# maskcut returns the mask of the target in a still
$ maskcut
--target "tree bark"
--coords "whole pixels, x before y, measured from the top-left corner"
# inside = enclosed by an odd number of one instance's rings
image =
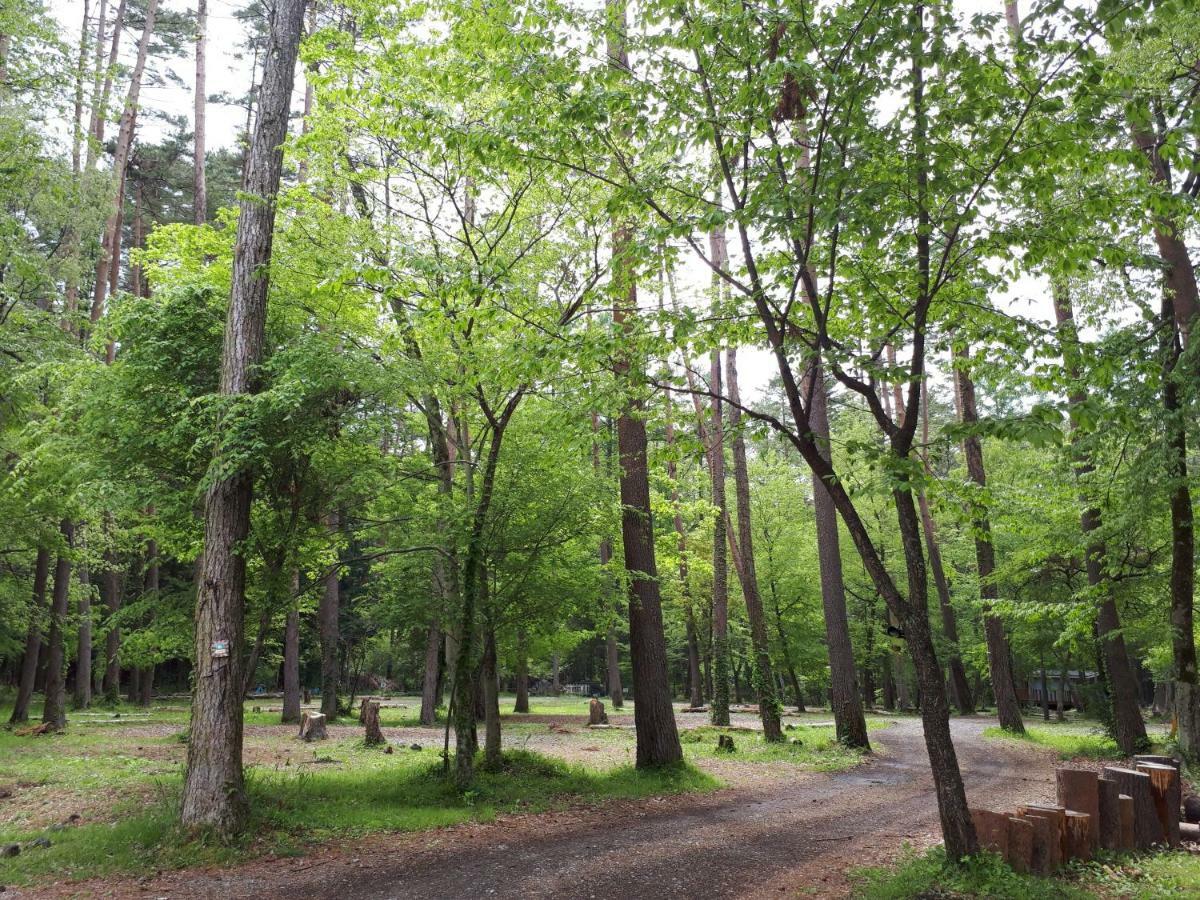
[[[30,615],[17,694],[9,722],[13,724],[25,723],[28,719],[28,711],[36,677],[42,641],[43,617],[46,611],[46,596],[49,573],[50,550],[39,546],[35,561]]]
[[[838,738],[845,746],[870,749],[863,709],[859,695],[846,606],[837,516],[828,488],[815,473],[812,478],[814,508],[827,648],[830,662],[830,702]],[[807,375],[811,392],[809,428],[823,460],[831,462],[830,434],[827,387],[820,363],[814,361]]]
[[[523,627],[517,631],[517,663],[514,713],[529,713],[529,678],[528,655],[528,637]]]
[[[1100,510],[1085,492],[1080,496],[1084,507],[1079,520],[1086,544],[1085,568],[1088,585],[1101,596],[1096,621],[1096,626],[1111,694],[1114,739],[1126,755],[1145,750],[1148,741],[1137,698],[1137,686],[1121,629],[1119,614],[1104,570],[1106,547],[1099,533],[1102,523]],[[1062,282],[1054,282],[1052,289],[1059,341],[1065,369],[1071,384],[1068,395],[1069,404],[1074,407],[1086,402],[1086,392],[1081,381],[1082,367],[1079,357],[1079,341],[1070,293]],[[1072,423],[1072,444],[1075,451],[1075,473],[1082,490],[1095,467],[1080,446],[1077,426]]]
[[[299,611],[300,571],[293,567],[291,577],[291,591],[285,627],[283,673],[283,696],[281,722],[285,724],[299,723],[301,716],[301,692],[299,667],[300,651],[300,616]]]
[[[64,549],[59,552],[55,567],[47,646],[47,673],[42,721],[56,731],[66,727],[66,701],[65,680],[66,674],[65,629],[68,610],[71,569],[70,553],[74,544],[74,523],[69,519],[63,519],[59,526],[64,542]]]
[[[710,704],[710,720],[714,725],[727,726],[731,723],[729,716],[731,665],[728,628],[728,606],[727,517],[725,483],[724,439],[720,352],[714,350],[710,356],[710,385],[711,399],[708,455],[711,484],[711,500],[716,513],[713,527],[712,588],[713,695]]]
[[[202,226],[207,220],[206,161],[206,55],[207,33],[207,0],[197,0],[196,21],[194,107],[194,140],[193,165],[194,171],[193,192],[193,223]]]
[[[88,568],[84,565],[80,567],[79,578],[81,591],[78,606],[79,625],[77,645],[77,657],[73,704],[76,709],[88,709],[92,701],[92,656],[93,652],[92,627],[92,590]]]
[[[94,327],[103,313],[111,268],[119,264],[120,225],[127,169],[132,149],[140,93],[150,42],[154,29],[158,0],[147,0],[143,30],[138,43],[136,61],[132,71],[124,109],[120,120],[113,164],[114,198],[104,234],[96,272],[90,321]],[[119,35],[120,25],[119,20],[116,26]]]
[[[181,807],[181,822],[188,827],[210,826],[222,833],[237,832],[245,821],[246,805],[242,764],[242,656],[245,595],[245,560],[239,551],[248,534],[253,475],[247,468],[221,472],[212,482],[205,495],[205,546],[197,592],[194,683],[187,769]],[[262,359],[275,210],[297,53],[306,0],[276,0],[268,40],[270,46],[260,94],[260,114],[250,150],[245,193],[241,201],[233,269],[231,300],[227,317],[220,387],[221,396],[232,399],[257,392],[257,368]],[[222,423],[220,438],[228,438],[229,424]],[[219,443],[217,464],[223,452]]]
[[[990,672],[1000,727],[1012,733],[1024,734],[1024,726],[1016,693],[1009,646],[1002,622],[992,611],[992,604],[998,597],[998,590],[993,578],[995,566],[995,554],[987,511],[981,504],[972,504],[972,515],[975,538],[976,559],[984,617],[984,626]],[[975,388],[968,371],[970,352],[965,343],[955,346],[957,391],[956,395],[959,418],[964,425],[972,426],[978,423]],[[969,479],[983,491],[987,483],[981,442],[978,436],[971,434],[962,441]]]
[[[726,350],[726,378],[730,401],[730,424],[733,431],[733,457],[738,541],[741,563],[738,570],[750,625],[756,664],[753,668],[753,682],[759,705],[765,740],[770,741],[783,741],[780,719],[780,705],[776,689],[764,612],[755,565],[752,532],[750,486],[745,440],[741,430],[741,400],[737,373],[736,348]]]
[[[440,653],[442,638],[440,626],[436,620],[428,626],[423,672],[421,709],[419,722],[427,727],[435,724],[438,701],[438,692],[440,668]]]
[[[328,722],[333,722],[338,714],[339,661],[340,566],[337,560],[325,576],[322,596],[319,604],[318,615],[321,658],[321,702],[320,711],[325,715]],[[326,529],[332,536],[338,532],[339,518],[337,512],[329,512],[325,518]]]
[[[105,555],[105,568],[101,578],[102,592],[106,607],[105,666],[102,685],[105,704],[115,705],[120,703],[120,657],[121,635],[119,627],[114,620],[122,605],[123,579],[117,569],[117,561],[115,555],[110,552]]]
[[[502,765],[502,741],[499,702],[497,652],[495,633],[495,627],[489,618],[485,625],[485,635],[483,659],[481,670],[484,691],[485,721],[484,768],[490,771],[498,771]]]

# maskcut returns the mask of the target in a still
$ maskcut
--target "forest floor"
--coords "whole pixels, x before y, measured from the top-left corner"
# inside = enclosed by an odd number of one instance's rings
[[[722,784],[693,782],[674,794],[670,785],[650,793],[616,790],[582,803],[533,804],[531,813],[500,805],[493,816],[430,821],[423,827],[452,826],[410,833],[367,829],[355,837],[338,836],[266,858],[169,871],[55,882],[40,878],[14,896],[379,898],[392,897],[654,897],[844,896],[852,890],[855,869],[894,861],[908,847],[921,850],[938,842],[939,826],[919,719],[905,716],[873,719],[875,753],[864,762],[826,745],[828,716],[789,717],[791,739],[800,734],[805,744],[769,749],[749,731],[734,734],[740,750],[721,757],[708,747],[716,741],[703,715],[678,713],[689,761]],[[953,720],[954,736],[971,803],[1005,809],[1017,802],[1052,799],[1056,750],[1029,742],[994,740],[983,733],[995,720],[975,717]],[[506,722],[506,746],[587,763],[587,768],[623,772],[632,746],[631,716],[611,715],[613,729],[587,730],[579,715],[556,709]],[[248,725],[247,758],[263,766],[300,766],[319,756],[312,746],[264,739],[261,729],[277,734],[278,726]],[[385,715],[385,733],[403,754],[408,743],[438,744],[441,731],[410,727],[402,720],[390,729]],[[130,725],[120,728],[130,740],[143,731],[147,742],[167,724]],[[358,729],[339,725],[326,746],[332,747]],[[754,728],[754,716],[744,713],[734,724]]]

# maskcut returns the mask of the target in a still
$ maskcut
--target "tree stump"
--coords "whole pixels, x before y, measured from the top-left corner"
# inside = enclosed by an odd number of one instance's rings
[[[1009,855],[1009,824],[1007,815],[983,809],[971,809],[970,812],[980,848],[999,854],[1007,859]]]
[[[380,705],[378,701],[365,701],[360,711],[360,716],[365,727],[365,744],[370,745],[378,745],[386,743],[380,724]]]
[[[1065,858],[1067,846],[1066,808],[1055,804],[1018,804],[1017,809],[1018,815],[1032,814],[1042,816],[1052,821],[1055,827],[1057,836],[1057,861],[1055,867]]]
[[[589,726],[608,724],[608,717],[603,702],[597,698],[592,698],[589,705]]]
[[[1067,850],[1064,858],[1087,862],[1093,857],[1093,820],[1090,814],[1073,810],[1066,810]]]
[[[718,735],[717,751],[731,753],[736,752],[736,748],[732,736],[725,734]]]
[[[1178,769],[1173,765],[1146,762],[1137,764],[1137,771],[1142,772],[1149,776],[1152,798],[1167,844],[1171,847],[1178,847],[1180,842],[1180,831],[1181,781]]]
[[[1006,855],[1006,861],[1017,872],[1024,874],[1031,872],[1035,830],[1033,824],[1025,819],[1009,816],[1008,821],[1008,851]]]
[[[370,703],[375,702],[369,697],[364,697],[361,702],[358,719],[360,724],[366,724],[367,708]]]
[[[1099,848],[1111,851],[1118,851],[1123,849],[1119,786],[1114,780],[1102,777],[1098,779],[1098,820],[1093,825],[1098,834]]]
[[[1092,770],[1071,768],[1058,768],[1056,772],[1057,802],[1066,809],[1088,814],[1091,818],[1091,826],[1089,830],[1094,847],[1099,846],[1099,828],[1100,810],[1098,774]]]
[[[1133,822],[1134,844],[1137,849],[1148,849],[1155,844],[1165,843],[1166,836],[1159,818],[1152,792],[1150,776],[1146,773],[1120,767],[1105,767],[1104,772],[1105,777],[1113,779],[1118,783],[1121,792],[1132,798],[1133,804]]]
[[[299,734],[299,738],[307,742],[327,739],[326,720],[325,714],[306,712],[302,714]]]
[[[1051,818],[1038,814],[1031,813],[1020,815],[1033,826],[1033,836],[1031,856],[1031,872],[1041,875],[1049,875],[1056,871],[1061,861],[1060,838],[1057,822]]]
[[[1145,763],[1150,763],[1170,766],[1179,771],[1181,766],[1180,761],[1173,756],[1156,754],[1136,754],[1133,758],[1135,766]]]
[[[1119,849],[1127,851],[1136,848],[1135,827],[1135,808],[1133,799],[1125,794],[1119,794],[1120,822],[1121,836]]]

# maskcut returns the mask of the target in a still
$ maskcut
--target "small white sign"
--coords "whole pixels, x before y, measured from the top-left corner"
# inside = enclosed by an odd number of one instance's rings
[[[229,644],[227,640],[216,640],[211,643],[211,654],[213,658],[225,658],[229,656]]]

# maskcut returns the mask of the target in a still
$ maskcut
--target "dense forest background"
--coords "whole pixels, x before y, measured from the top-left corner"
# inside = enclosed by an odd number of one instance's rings
[[[76,33],[62,33],[39,0],[6,0],[0,13],[0,671],[21,721],[34,691],[47,693],[47,720],[62,726],[75,708],[184,691],[228,655],[238,691],[283,691],[287,718],[311,689],[332,718],[365,692],[423,693],[422,720],[454,716],[462,782],[477,719],[499,753],[498,691],[577,689],[636,700],[640,764],[678,759],[678,743],[654,703],[686,698],[721,722],[732,702],[757,703],[768,734],[779,732],[779,704],[831,706],[843,741],[866,744],[863,707],[921,709],[951,844],[954,764],[946,713],[996,708],[1005,728],[1081,706],[1101,718],[1127,753],[1145,743],[1145,716],[1177,718],[1180,747],[1194,753],[1200,733],[1193,623],[1199,307],[1193,262],[1200,190],[1200,14],[1187,2],[1046,3],[965,11],[952,2],[789,4],[665,3],[249,3],[240,15],[255,79],[239,97],[205,92],[205,7],[160,7],[157,0],[83,0]],[[262,345],[239,390],[229,382],[243,221],[267,206],[269,279]],[[205,605],[206,510],[231,483],[245,488],[247,527],[226,542],[245,569],[235,606]],[[144,92],[167,78],[164,61],[193,57],[197,84],[194,110],[146,113]],[[244,107],[247,129],[238,145],[206,151],[204,108],[219,101]],[[253,161],[279,115],[286,132],[280,184],[263,190]],[[297,82],[271,82],[285,28],[302,22]],[[739,390],[738,364],[772,375],[759,391]]]

